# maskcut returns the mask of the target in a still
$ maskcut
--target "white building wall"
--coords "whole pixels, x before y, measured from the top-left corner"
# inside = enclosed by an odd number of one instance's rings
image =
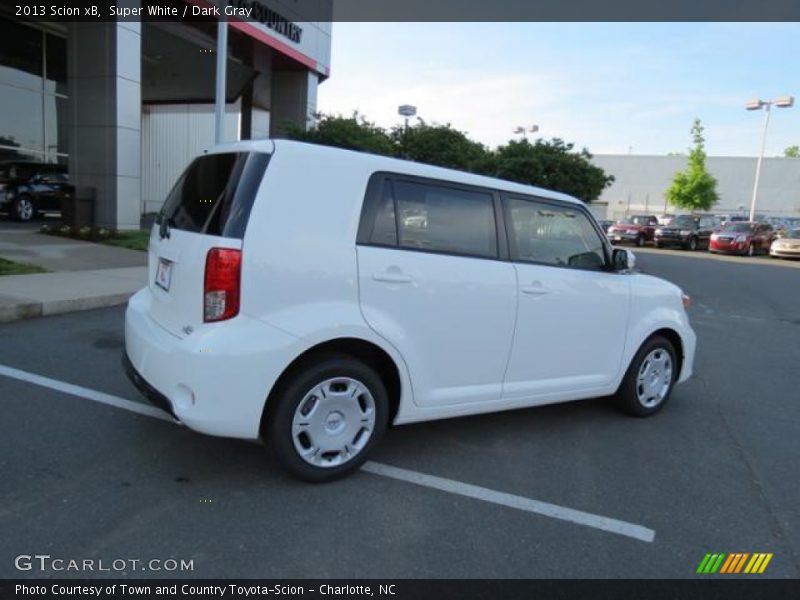
[[[615,219],[633,213],[662,214],[665,210],[665,194],[677,172],[686,169],[688,158],[679,156],[609,155],[595,155],[591,161],[607,173],[615,176],[615,182],[602,193],[598,201],[607,203],[607,217]],[[770,157],[764,159],[761,172],[756,212],[768,216],[800,216],[800,159]],[[749,212],[752,195],[756,164],[756,157],[715,157],[707,157],[706,165],[709,172],[717,179],[718,203],[710,212],[721,213],[741,213],[742,207]],[[677,212],[674,207],[667,205],[666,212]]]
[[[142,118],[141,156],[142,160],[142,211],[146,213],[159,211],[164,200],[176,181],[190,161],[206,148],[214,144],[214,104],[171,104],[167,105],[148,105],[143,107]],[[240,110],[238,104],[230,104],[226,107],[225,130],[225,141],[239,140],[240,128]]]

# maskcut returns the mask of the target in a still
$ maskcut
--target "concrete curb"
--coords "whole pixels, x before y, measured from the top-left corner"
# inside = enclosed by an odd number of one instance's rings
[[[125,304],[134,293],[146,286],[147,278],[147,267],[142,267],[5,276],[0,277],[0,322],[7,322]]]
[[[68,313],[99,308],[115,306],[126,304],[134,292],[130,292],[63,300],[40,302],[29,302],[13,303],[0,300],[0,324],[14,321]]]

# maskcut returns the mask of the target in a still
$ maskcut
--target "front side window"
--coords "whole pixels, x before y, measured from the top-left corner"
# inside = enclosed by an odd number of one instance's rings
[[[490,193],[466,190],[444,186],[397,180],[393,182],[396,205],[398,244],[401,248],[492,258],[498,256],[493,198]]]
[[[569,207],[522,199],[511,198],[506,201],[506,211],[509,229],[512,259],[524,262],[540,263],[549,265],[587,269],[602,269],[605,265],[605,253],[603,241],[588,217],[583,211]]]

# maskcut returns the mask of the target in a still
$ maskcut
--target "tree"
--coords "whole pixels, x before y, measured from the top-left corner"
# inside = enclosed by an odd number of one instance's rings
[[[509,141],[506,145],[498,147],[496,154],[496,166],[494,176],[526,184],[543,187],[572,195],[586,202],[594,200],[614,181],[614,177],[606,174],[603,170],[590,162],[592,155],[584,148],[579,152],[573,151],[575,145],[554,137],[551,141],[537,140],[532,144],[526,139]]]
[[[687,170],[676,173],[672,183],[666,193],[667,200],[674,206],[693,211],[699,210],[708,211],[719,199],[716,189],[717,180],[705,168],[706,155],[704,145],[703,129],[700,119],[695,118],[691,129],[694,145],[689,151]]]
[[[788,158],[800,158],[800,146],[794,145],[789,147],[784,150],[784,156]]]
[[[492,154],[485,146],[469,139],[465,133],[452,128],[450,124],[442,125],[429,125],[422,122],[418,125],[407,129],[401,126],[394,128],[391,135],[399,155],[410,160],[444,167],[479,173],[487,173],[493,170]]]
[[[286,123],[286,130],[289,138],[296,140],[389,156],[395,156],[397,152],[394,142],[384,129],[368,121],[355,110],[352,117],[348,118],[340,115],[332,115],[318,114],[316,124],[307,130],[298,125],[290,123]]]
[[[414,161],[512,180],[522,183],[544,187],[573,195],[587,202],[596,199],[615,178],[589,162],[592,156],[586,149],[574,152],[574,145],[558,139],[549,141],[537,140],[533,145],[528,140],[512,141],[494,151],[471,139],[463,132],[456,130],[449,124],[428,124],[423,121],[412,127],[396,127],[390,132],[368,121],[356,111],[351,118],[318,113],[316,122],[309,130],[286,122],[285,129],[291,139],[403,158]]]

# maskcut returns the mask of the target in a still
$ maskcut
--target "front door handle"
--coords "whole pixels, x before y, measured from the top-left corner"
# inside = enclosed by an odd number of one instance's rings
[[[372,278],[376,281],[391,283],[411,283],[412,279],[410,276],[402,274],[402,272],[398,272],[386,271],[386,272],[373,273]]]
[[[522,286],[520,289],[521,292],[530,295],[544,295],[548,294],[552,291],[540,282],[536,281],[531,284],[527,286]]]

